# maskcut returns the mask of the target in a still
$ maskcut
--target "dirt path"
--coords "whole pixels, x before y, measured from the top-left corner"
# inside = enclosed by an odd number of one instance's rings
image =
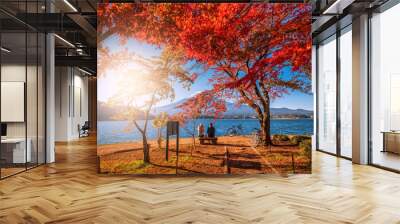
[[[268,149],[264,148],[255,148],[250,146],[250,138],[243,136],[239,136],[231,137],[226,136],[218,138],[218,145],[201,145],[197,143],[195,149],[192,148],[191,139],[180,139],[178,165],[178,174],[227,174],[227,165],[229,165],[231,174],[247,174],[270,173],[275,174],[292,173],[292,161],[291,154],[299,151],[298,147],[288,146],[274,146]],[[98,150],[100,157],[100,165],[102,172],[144,174],[176,174],[176,156],[175,145],[171,143],[171,148],[168,153],[168,162],[166,159],[166,153],[165,149],[159,149],[154,142],[150,142],[151,147],[150,156],[150,164],[146,164],[142,162],[143,153],[138,143],[130,143],[100,146]],[[300,163],[299,172],[304,172],[307,170],[300,165],[308,162],[310,158],[302,158],[296,162]],[[226,150],[229,150],[229,162],[227,162]]]

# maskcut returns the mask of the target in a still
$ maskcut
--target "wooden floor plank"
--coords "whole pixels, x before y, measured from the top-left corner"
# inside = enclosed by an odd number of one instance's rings
[[[66,144],[57,144],[56,155],[56,163],[40,167],[0,181],[0,223],[400,223],[400,175],[368,166],[355,165],[348,161],[318,152],[313,152],[313,174],[282,177],[274,175],[190,177],[146,177],[98,175],[96,167],[96,141],[91,137]]]

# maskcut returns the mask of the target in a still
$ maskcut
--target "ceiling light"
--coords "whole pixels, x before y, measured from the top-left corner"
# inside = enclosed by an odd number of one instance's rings
[[[75,48],[75,45],[74,45],[70,42],[60,36],[56,34],[53,35],[58,38],[58,39],[62,41],[66,44],[73,48]]]
[[[68,5],[74,12],[78,12],[78,11],[68,0],[64,0],[64,3]]]
[[[2,47],[0,48],[2,52],[3,51],[7,53],[10,53],[12,51],[6,48]]]
[[[89,72],[78,67],[78,70],[90,76],[93,75],[93,74]]]
[[[341,0],[337,0],[325,10],[324,11],[322,14],[329,14],[331,10],[335,8],[336,6],[337,8],[337,6],[340,1]]]
[[[331,4],[327,9],[326,8],[322,14],[327,15],[331,14],[335,15],[342,14],[344,9],[346,8],[354,2],[356,0],[337,0]]]

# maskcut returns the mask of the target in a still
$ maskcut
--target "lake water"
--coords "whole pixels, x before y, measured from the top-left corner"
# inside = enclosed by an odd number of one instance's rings
[[[131,132],[123,131],[127,125],[128,122],[124,121],[98,121],[98,144],[108,144],[141,140],[141,135],[135,127]],[[221,119],[217,120],[211,119],[197,119],[196,122],[191,121],[186,125],[190,128],[196,123],[196,127],[200,122],[207,128],[210,122],[214,123],[216,130],[216,135],[218,136],[229,135],[228,129],[234,126],[241,125],[242,129],[242,133],[240,134],[247,135],[253,133],[255,128],[261,128],[257,119]],[[289,134],[308,135],[312,135],[313,131],[313,119],[289,119],[285,120],[271,120],[271,134]],[[149,139],[155,139],[157,135],[157,129],[152,126],[150,121],[149,121],[147,134]],[[181,127],[180,132],[180,137],[190,137],[191,135]],[[139,125],[143,125],[144,121],[139,121]],[[165,135],[165,130],[163,130],[163,135]]]

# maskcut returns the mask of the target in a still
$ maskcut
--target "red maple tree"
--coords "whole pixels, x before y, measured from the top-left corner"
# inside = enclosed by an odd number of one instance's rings
[[[173,115],[168,119],[178,121],[183,126],[181,126],[186,133],[192,137],[192,151],[196,146],[195,141],[196,133],[196,129],[198,124],[197,119],[204,117],[211,117],[216,118],[221,117],[226,109],[225,101],[219,97],[217,97],[214,91],[210,90],[206,90],[193,96],[176,107],[182,111]]]
[[[239,104],[245,103],[254,110],[260,123],[264,144],[270,144],[270,105],[272,100],[293,90],[308,91],[310,86],[311,54],[311,7],[307,4],[224,3],[218,4],[204,3],[182,4],[122,4],[100,4],[98,12],[98,42],[114,34],[118,35],[122,42],[132,38],[161,47],[173,47],[182,51],[187,61],[194,62],[203,66],[205,71],[212,71],[213,75],[210,80],[213,94],[221,99],[233,99]]]

